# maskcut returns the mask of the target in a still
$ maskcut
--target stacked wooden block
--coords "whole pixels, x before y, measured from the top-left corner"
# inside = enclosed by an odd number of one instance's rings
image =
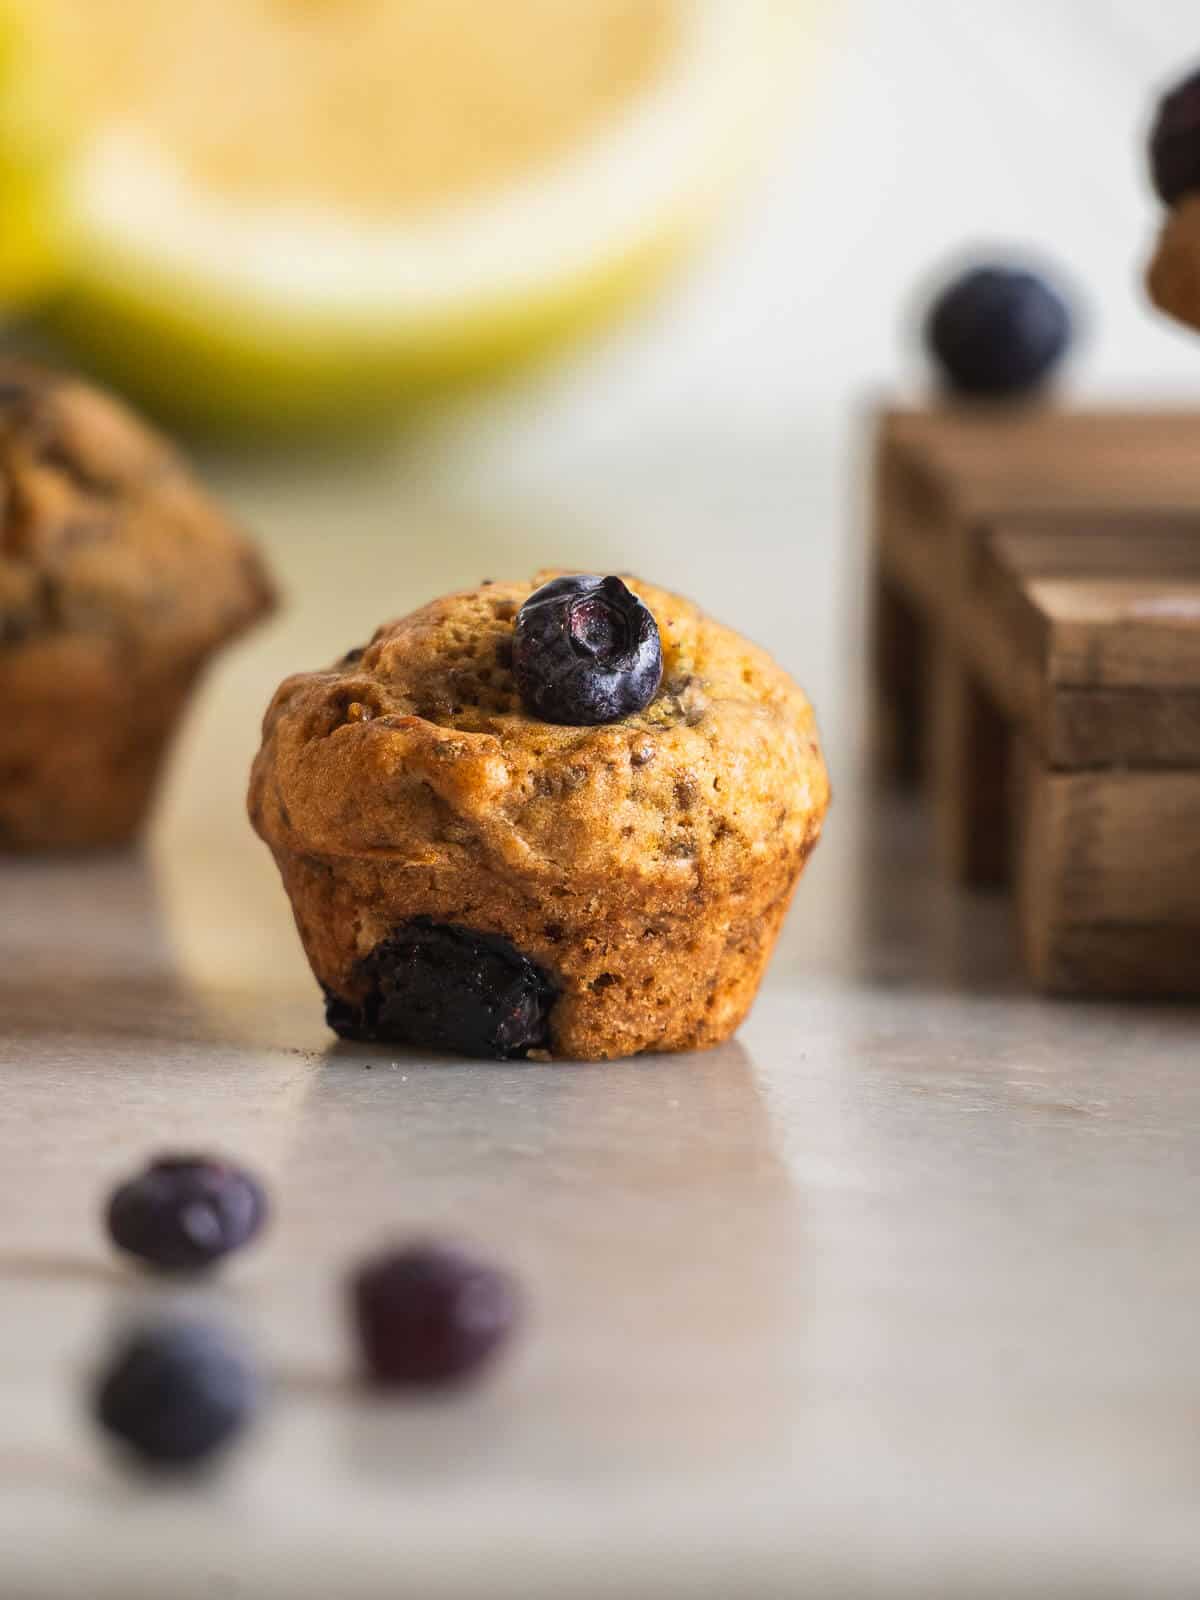
[[[932,798],[942,865],[964,883],[1014,885],[1025,962],[1035,984],[1054,993],[1200,996],[1200,413],[947,409],[886,414],[880,422],[876,483],[876,675],[883,759],[895,775],[921,779]]]

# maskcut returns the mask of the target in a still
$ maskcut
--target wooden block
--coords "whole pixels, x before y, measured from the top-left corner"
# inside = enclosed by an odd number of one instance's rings
[[[931,712],[928,722],[927,772],[934,810],[936,851],[941,869],[956,881],[977,889],[1004,885],[1009,876],[1011,830],[1009,784],[1010,726],[977,675],[968,667],[960,651],[943,635],[938,641],[932,666]]]
[[[873,757],[877,773],[907,785],[915,783],[921,772],[924,747],[929,661],[929,631],[913,604],[898,586],[877,575],[872,599],[871,634],[871,677],[873,697]]]
[[[1139,513],[1157,524],[1169,518],[1192,528],[1200,503],[1200,412],[1068,411],[955,407],[885,413],[877,435],[874,486],[877,587],[873,656],[881,768],[897,777],[916,777],[921,751],[944,748],[947,734],[932,735],[924,705],[931,694],[945,701],[953,694],[947,679],[929,675],[936,633],[945,628],[969,664],[978,665],[975,641],[965,636],[964,602],[978,549],[997,519],[1014,529],[1024,519],[1078,513],[1078,523],[1059,523],[1059,533],[1103,529],[1115,516]],[[1062,753],[1087,746],[1096,716],[1090,705],[1075,715],[1066,703],[1044,713],[1059,732]],[[1150,719],[1182,730],[1174,745],[1190,751],[1190,717],[1177,711]],[[972,701],[969,697],[941,723],[970,732]],[[1009,716],[1015,710],[984,672],[992,700]]]
[[[1164,694],[1158,691],[1118,690],[1084,690],[1064,688],[1046,698],[1039,725],[1039,741],[1048,758],[1057,768],[1076,769],[1122,763],[1145,770],[1195,767],[1200,765],[1200,692]]]
[[[1200,993],[1200,772],[1054,772],[1027,745],[1022,749],[1017,854],[1018,913],[1025,959],[1032,981],[1047,992],[1070,994],[1155,995]]]
[[[1007,716],[1023,726],[1050,766],[1066,768],[1126,764],[1147,767],[1200,766],[1200,519],[1097,529],[1072,523],[1064,530],[1051,518],[1013,530],[1004,524],[985,538],[976,555],[957,634],[965,654]]]
[[[998,519],[985,530],[986,539],[980,542],[980,552],[1001,543],[1012,564],[1029,578],[1064,578],[1073,576],[1127,578],[1162,576],[1200,578],[1200,505],[1194,511],[1142,512],[1099,511],[1044,514],[1013,521]]]
[[[1048,512],[1147,513],[1194,512],[1200,505],[1200,412],[1059,411],[1037,408],[1000,409],[961,407],[885,413],[880,428],[875,469],[876,543],[882,571],[911,595],[932,617],[950,617],[967,578],[971,552],[991,522]]]
[[[1025,584],[1030,601],[1045,630],[1045,670],[1049,683],[1085,687],[1187,689],[1200,687],[1200,580],[1079,577],[1068,579],[1033,579]]]
[[[1200,995],[1200,925],[1190,928],[1143,926],[1060,927],[1046,924],[1031,940],[1029,928],[1022,926],[1024,962],[1031,981],[1042,993],[1064,997],[1128,999],[1185,999]]]
[[[880,591],[876,648],[884,698],[901,707],[910,747],[920,737],[936,813],[939,856],[955,877],[974,883],[1002,880],[1012,843],[1023,944],[1033,981],[1050,992],[1125,995],[1200,994],[1200,414],[953,410],[885,417],[876,462],[876,542]],[[927,689],[924,716],[916,695],[918,657]],[[921,640],[900,660],[895,639]]]

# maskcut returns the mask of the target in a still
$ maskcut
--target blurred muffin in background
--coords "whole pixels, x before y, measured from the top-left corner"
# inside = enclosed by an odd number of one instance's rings
[[[1193,329],[1200,329],[1200,70],[1193,70],[1160,98],[1149,134],[1148,151],[1150,174],[1154,189],[1166,210],[1153,255],[1146,267],[1146,283],[1152,302],[1167,315]]]
[[[78,848],[120,844],[132,837],[146,815],[169,743],[197,677],[213,653],[271,608],[271,587],[254,550],[199,487],[169,445],[108,396],[74,379],[12,361],[0,363],[0,785],[0,849]]]
[[[7,86],[72,130],[45,212],[56,249],[52,319],[91,360],[161,406],[220,423],[278,426],[361,415],[412,390],[499,365],[593,321],[647,284],[697,233],[747,154],[781,61],[777,0],[314,0],[0,0],[0,17],[20,44]]]

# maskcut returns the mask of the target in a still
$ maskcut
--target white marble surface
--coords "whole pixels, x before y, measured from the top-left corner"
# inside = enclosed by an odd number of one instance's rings
[[[860,786],[855,422],[863,393],[905,375],[896,304],[929,263],[968,235],[1034,240],[1090,288],[1094,336],[1074,380],[1087,390],[1188,393],[1200,382],[1200,349],[1148,315],[1135,290],[1136,263],[1153,223],[1135,143],[1149,85],[1200,49],[1191,6],[1057,0],[995,7],[866,0],[820,16],[791,144],[723,244],[655,309],[576,360],[412,428],[395,446],[341,461],[212,459],[207,466],[268,544],[290,593],[288,612],[216,670],[185,732],[150,846],[141,858],[0,867],[0,1591],[6,1600],[266,1598],[285,1600],[795,1596],[1172,1597],[1199,1589],[1200,1035],[1196,1011],[1050,1006],[1026,996],[1013,969],[1004,904],[958,896],[933,880],[920,821]],[[640,570],[684,588],[767,644],[814,690],[834,765],[836,807],[755,1012],[737,1042],[709,1055],[585,1068],[433,1064],[330,1046],[269,859],[241,818],[242,787],[263,704],[283,671],[332,657],[392,614],[444,587],[550,562]],[[81,1417],[84,1380],[108,1329],[160,1294],[110,1260],[95,1219],[105,1186],[151,1149],[217,1144],[265,1171],[278,1203],[271,1236],[198,1300],[244,1330],[275,1379],[266,1424],[211,1482],[148,1488],[115,1468]],[[450,1404],[377,1407],[350,1385],[337,1282],[347,1263],[392,1231],[461,1234],[516,1265],[534,1300],[529,1332],[489,1385]]]

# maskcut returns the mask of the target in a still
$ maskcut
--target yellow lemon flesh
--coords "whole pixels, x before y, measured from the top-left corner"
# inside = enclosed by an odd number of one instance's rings
[[[0,10],[0,269],[0,309],[20,307],[42,295],[56,279],[58,267],[55,206],[56,180],[65,162],[68,145],[55,95],[46,92],[46,84],[31,51],[28,33],[15,18]]]
[[[62,282],[52,315],[91,360],[162,407],[210,422],[283,426],[355,416],[421,387],[498,365],[592,321],[649,281],[698,230],[743,156],[772,71],[771,0],[4,0],[71,107],[80,140],[61,192]]]

